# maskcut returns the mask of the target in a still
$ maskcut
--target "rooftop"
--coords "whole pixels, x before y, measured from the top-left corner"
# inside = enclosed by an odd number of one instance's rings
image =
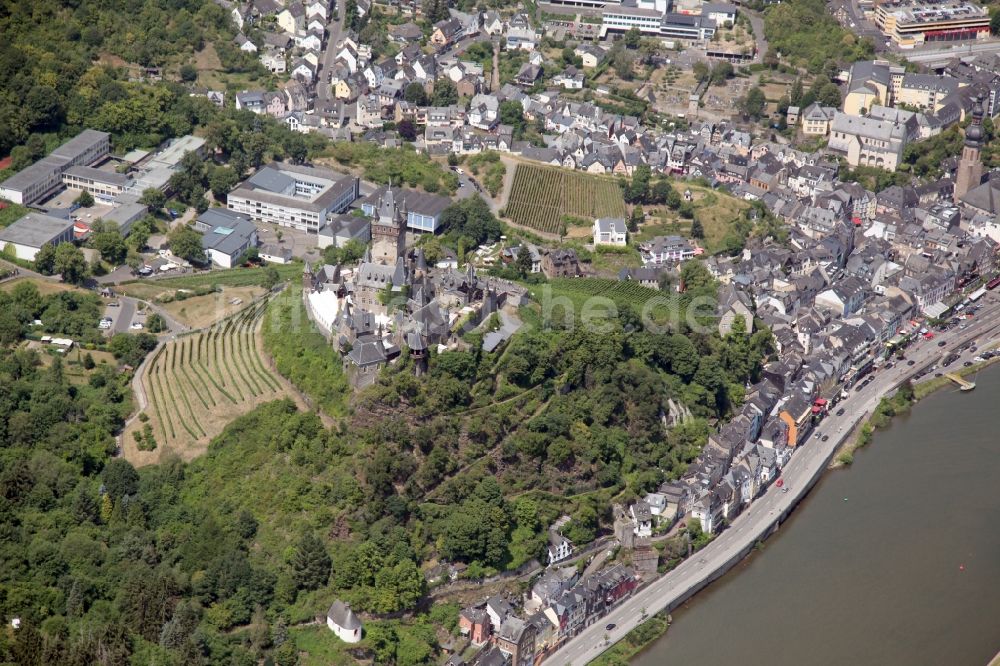
[[[37,248],[61,235],[74,224],[72,220],[52,217],[44,214],[31,212],[27,214],[12,224],[0,231],[0,243],[13,243]]]

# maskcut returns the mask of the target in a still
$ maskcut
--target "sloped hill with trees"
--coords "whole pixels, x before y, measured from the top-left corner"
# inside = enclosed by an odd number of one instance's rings
[[[296,663],[303,649],[326,663],[350,663],[352,656],[329,634],[303,626],[338,598],[351,602],[366,620],[366,636],[359,649],[380,664],[431,664],[457,618],[455,605],[426,605],[425,567],[440,560],[466,563],[470,577],[511,569],[543,554],[547,524],[565,512],[572,517],[564,532],[580,546],[609,528],[611,502],[628,500],[683,472],[705,441],[712,420],[727,415],[770,351],[770,333],[719,335],[680,328],[657,333],[641,329],[635,312],[625,304],[598,332],[580,325],[544,327],[535,305],[522,311],[534,330],[518,334],[502,352],[485,353],[472,333],[469,350],[432,354],[428,375],[417,379],[405,362],[387,371],[335,428],[325,428],[317,414],[299,412],[289,399],[268,403],[228,425],[204,455],[186,464],[174,457],[137,471],[123,459],[107,457],[128,409],[126,376],[108,372],[84,387],[71,387],[55,368],[41,369],[31,355],[6,345],[0,352],[0,506],[0,528],[6,536],[0,548],[0,615],[23,618],[17,634],[0,633],[0,660],[21,664],[135,664]],[[713,294],[716,287],[702,267],[692,263],[683,300]],[[684,402],[695,418],[668,431],[661,420],[667,397]]]

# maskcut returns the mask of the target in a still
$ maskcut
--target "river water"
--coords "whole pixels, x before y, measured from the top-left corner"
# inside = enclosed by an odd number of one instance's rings
[[[633,661],[633,666],[713,666],[717,665],[818,666],[984,666],[1000,648],[1000,370],[992,369],[977,376],[977,388],[969,394],[945,389],[919,403],[910,415],[896,419],[891,427],[878,433],[866,449],[856,452],[852,468],[827,473],[765,547],[676,611],[669,632]]]

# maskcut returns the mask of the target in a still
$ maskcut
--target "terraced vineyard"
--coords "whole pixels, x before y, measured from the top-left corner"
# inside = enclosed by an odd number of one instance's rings
[[[583,173],[552,167],[517,164],[509,198],[504,210],[505,216],[514,223],[549,234],[561,234],[563,230],[563,218],[568,215],[589,220],[600,217],[625,217],[626,209],[620,186],[614,180]]]
[[[130,431],[140,432],[143,425],[137,420],[127,429],[124,439],[126,455],[133,462],[155,462],[167,450],[188,459],[203,452],[209,441],[221,432],[225,424],[260,404],[287,395],[281,380],[266,367],[258,347],[258,335],[262,316],[266,310],[266,301],[254,305],[198,333],[170,341],[158,350],[146,369],[142,380],[148,403],[146,413],[157,448],[151,451],[139,451],[138,440]]]

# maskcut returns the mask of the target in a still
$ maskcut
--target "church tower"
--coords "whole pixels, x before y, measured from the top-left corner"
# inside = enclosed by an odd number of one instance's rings
[[[983,168],[980,157],[983,138],[982,121],[983,113],[982,97],[978,97],[974,105],[970,124],[965,131],[965,140],[957,171],[954,193],[954,203],[960,203],[962,197],[971,189],[981,185]]]
[[[398,207],[390,184],[380,200],[377,212],[377,218],[372,224],[372,261],[386,265],[395,266],[399,258],[403,257],[405,249],[405,214]]]

